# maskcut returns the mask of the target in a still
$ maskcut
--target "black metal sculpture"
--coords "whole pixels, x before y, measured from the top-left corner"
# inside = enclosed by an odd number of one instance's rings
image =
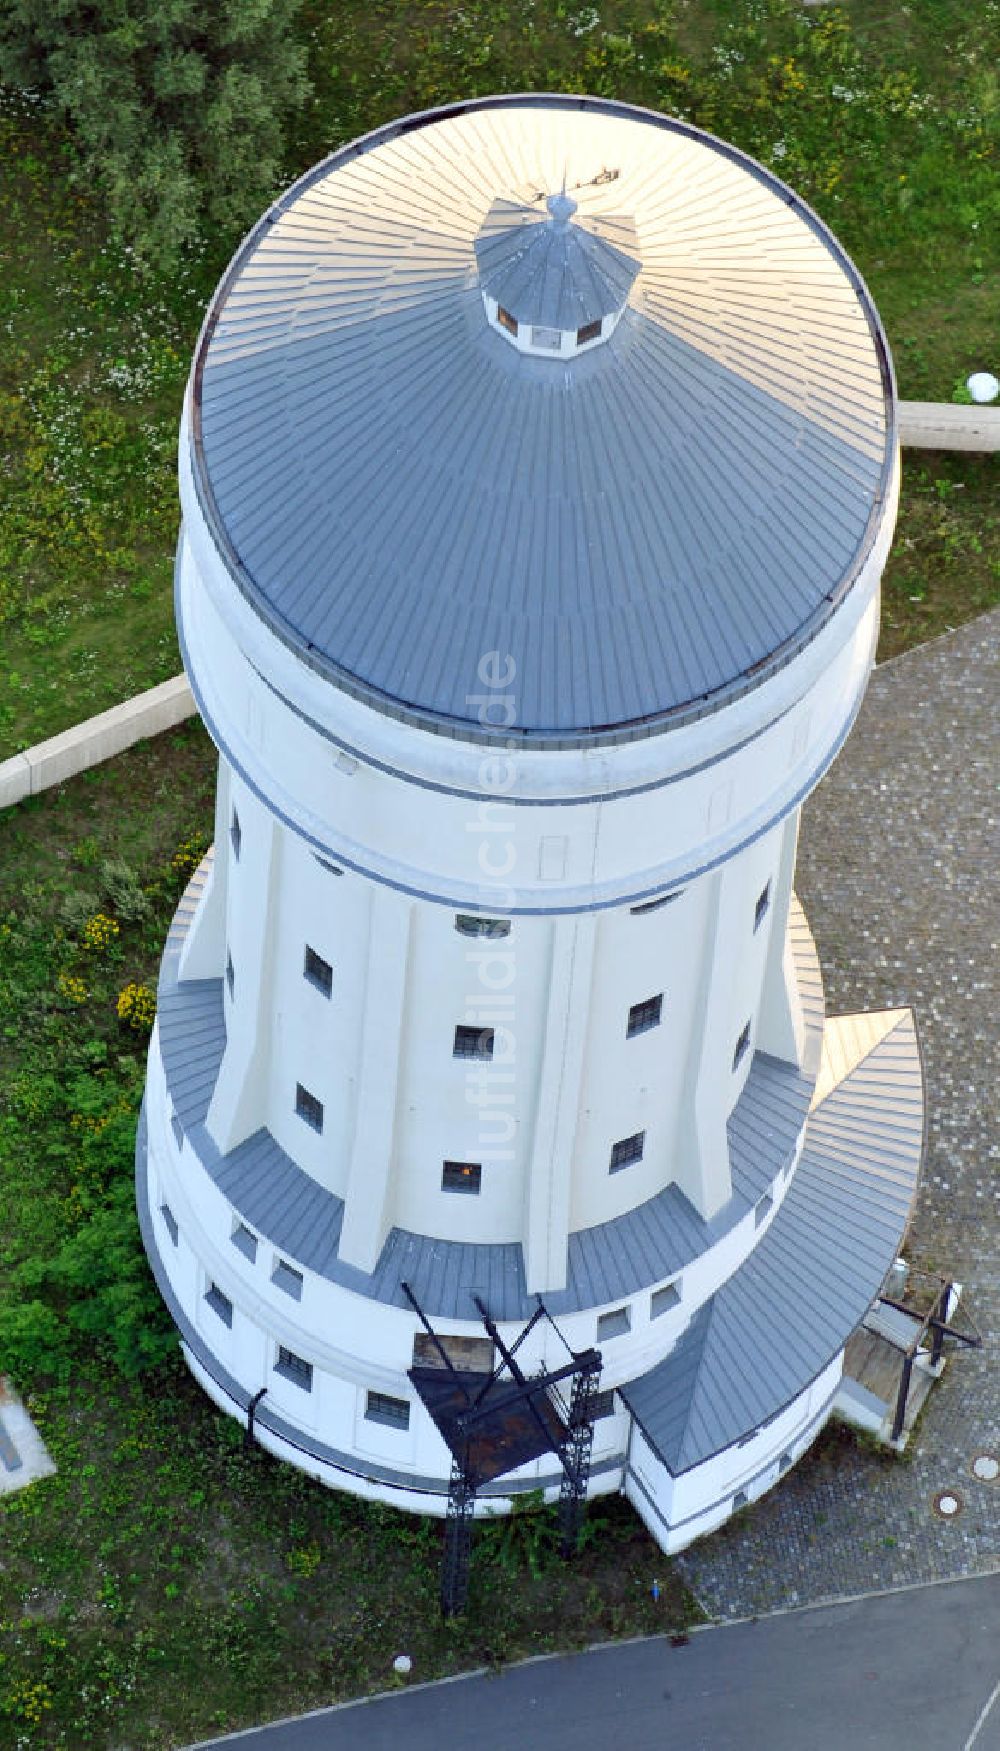
[[[573,1352],[539,1297],[536,1310],[514,1343],[508,1347],[479,1295],[472,1297],[497,1360],[490,1369],[457,1365],[447,1340],[437,1335],[407,1282],[401,1285],[431,1341],[431,1357],[410,1369],[409,1378],[449,1448],[452,1460],[441,1590],[442,1614],[455,1616],[466,1604],[476,1494],[485,1485],[549,1451],[557,1457],[563,1472],[559,1509],[562,1554],[569,1558],[576,1550],[583,1503],[587,1494],[593,1438],[593,1407],[603,1359],[597,1349]],[[526,1375],[516,1357],[525,1340],[542,1319],[556,1332],[570,1359],[560,1367]]]

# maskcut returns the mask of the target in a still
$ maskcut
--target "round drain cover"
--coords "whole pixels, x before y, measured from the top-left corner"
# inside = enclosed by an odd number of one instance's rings
[[[972,1474],[981,1481],[994,1482],[1000,1477],[1000,1459],[990,1453],[981,1453],[974,1458],[971,1466]]]
[[[940,1492],[933,1498],[932,1505],[934,1512],[940,1517],[948,1520],[960,1514],[963,1504],[961,1496],[954,1490],[946,1490]]]

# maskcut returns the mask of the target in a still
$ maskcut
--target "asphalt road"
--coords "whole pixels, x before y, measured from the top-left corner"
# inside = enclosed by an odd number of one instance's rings
[[[697,1633],[682,1647],[655,1639],[511,1667],[498,1676],[479,1676],[416,1688],[210,1742],[244,1751],[608,1751],[834,1751],[1000,1751],[1000,1580],[1000,1575],[875,1597]]]

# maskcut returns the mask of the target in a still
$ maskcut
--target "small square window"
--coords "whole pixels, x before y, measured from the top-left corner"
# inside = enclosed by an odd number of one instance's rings
[[[205,1296],[205,1300],[226,1327],[231,1329],[233,1322],[233,1307],[232,1303],[213,1281],[210,1286]]]
[[[460,934],[471,937],[503,938],[509,935],[511,926],[509,920],[490,918],[473,915],[458,914],[455,918],[455,929]]]
[[[738,1511],[748,1505],[748,1497],[745,1491],[738,1491],[733,1499],[733,1512]]]
[[[176,1247],[178,1243],[179,1232],[177,1223],[168,1205],[164,1202],[160,1207],[160,1213],[172,1243]]]
[[[366,1396],[365,1418],[370,1421],[403,1430],[409,1428],[410,1406],[409,1401],[374,1391],[369,1391]]]
[[[327,997],[330,997],[332,990],[332,966],[310,946],[306,944],[304,956],[304,977]]]
[[[591,1420],[596,1421],[616,1415],[615,1402],[615,1389],[606,1389],[591,1396],[590,1405]]]
[[[226,982],[231,1000],[234,995],[235,974],[231,954],[227,949],[226,976]]]
[[[238,861],[240,856],[242,837],[241,828],[238,813],[235,806],[232,811],[230,834],[234,857]]]
[[[296,1113],[317,1132],[322,1133],[323,1127],[323,1104],[301,1085],[296,1084]]]
[[[283,1346],[279,1346],[278,1358],[273,1371],[305,1391],[312,1391],[313,1365]]]
[[[612,1147],[609,1164],[609,1173],[615,1173],[641,1160],[643,1155],[645,1132],[641,1131],[618,1141]]]
[[[498,306],[497,313],[497,319],[500,325],[516,337],[518,333],[518,323],[514,316],[501,306]]]
[[[533,326],[531,330],[531,341],[533,346],[537,348],[552,351],[561,351],[562,337],[560,330],[544,326]]]
[[[631,1327],[630,1311],[626,1306],[598,1316],[596,1334],[598,1343],[609,1340],[629,1332]]]
[[[458,1025],[455,1029],[453,1055],[458,1058],[492,1060],[494,1049],[494,1030],[490,1028],[480,1028],[472,1026]]]
[[[778,1466],[779,1474],[790,1468],[792,1464],[792,1455],[787,1451],[782,1453],[779,1459]]]
[[[256,1261],[258,1242],[257,1238],[251,1230],[243,1223],[238,1223],[231,1236],[232,1243],[240,1253],[252,1263]]]
[[[764,919],[769,909],[771,893],[771,883],[770,878],[756,900],[754,922],[754,931],[757,931]]]
[[[442,1189],[449,1192],[473,1194],[478,1194],[481,1189],[482,1168],[480,1164],[445,1160],[443,1164]]]
[[[277,1259],[271,1277],[272,1283],[297,1301],[302,1299],[304,1275],[282,1259]]]
[[[750,1041],[751,1025],[748,1021],[740,1035],[735,1048],[732,1067],[735,1072],[749,1049]]]
[[[662,1010],[662,993],[631,1006],[628,1016],[627,1031],[627,1039],[660,1026]]]
[[[681,1297],[678,1279],[671,1283],[652,1293],[650,1300],[650,1318],[655,1320],[680,1305]]]

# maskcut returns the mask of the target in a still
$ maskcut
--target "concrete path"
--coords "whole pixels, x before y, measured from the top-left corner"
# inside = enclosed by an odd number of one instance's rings
[[[496,1677],[479,1675],[327,1711],[211,1743],[249,1751],[609,1751],[876,1751],[905,1746],[910,1751],[997,1751],[1000,1741],[1000,1575],[987,1580],[913,1590],[696,1634],[681,1648],[660,1638],[512,1667]]]

